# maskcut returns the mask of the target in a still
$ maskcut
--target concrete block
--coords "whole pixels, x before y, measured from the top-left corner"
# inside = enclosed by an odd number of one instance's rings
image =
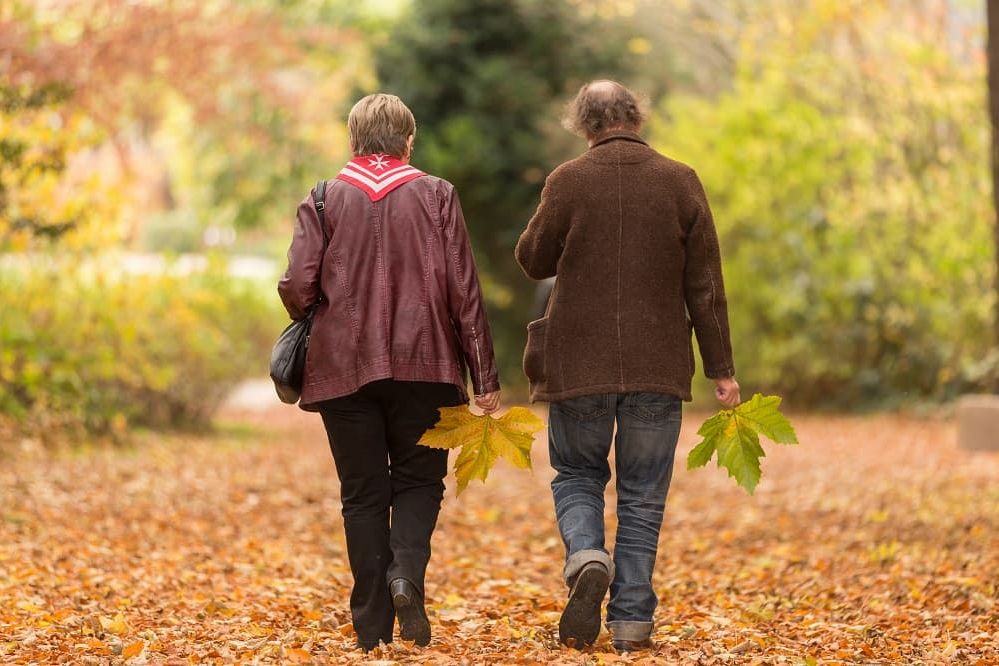
[[[959,447],[970,450],[999,451],[999,395],[966,395],[959,400],[957,410]]]

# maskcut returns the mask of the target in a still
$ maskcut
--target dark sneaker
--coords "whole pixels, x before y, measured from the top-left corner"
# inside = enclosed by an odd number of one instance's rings
[[[431,631],[429,621],[424,608],[423,599],[411,582],[401,578],[392,581],[390,585],[390,592],[398,621],[400,626],[400,636],[403,640],[415,642],[418,646],[425,647],[431,642]]]
[[[600,633],[601,605],[610,583],[609,572],[603,564],[596,562],[590,562],[583,567],[578,574],[570,592],[568,600],[559,623],[559,641],[568,646],[580,648],[593,644]]]
[[[613,640],[613,646],[616,651],[620,653],[635,652],[646,650],[650,650],[654,648],[654,644],[651,639],[647,638],[641,641],[621,640]]]

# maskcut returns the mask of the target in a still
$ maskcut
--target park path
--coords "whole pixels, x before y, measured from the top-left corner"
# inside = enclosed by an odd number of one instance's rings
[[[366,657],[355,651],[347,606],[349,584],[334,471],[318,418],[292,409],[235,402],[226,411],[215,436],[142,436],[132,449],[50,454],[28,447],[0,461],[0,662],[93,664],[280,663],[568,663],[830,664],[835,663],[999,663],[999,454],[958,452],[952,422],[887,415],[860,417],[792,416],[803,445],[796,447],[767,446],[763,481],[752,499],[714,467],[691,472],[677,464],[655,578],[661,596],[654,652],[638,656],[615,656],[605,635],[586,654],[556,646],[555,628],[564,593],[560,580],[562,549],[553,523],[545,442],[535,444],[533,474],[498,465],[485,486],[474,482],[461,497],[446,496],[427,585],[435,642],[425,651],[397,643]],[[694,431],[703,416],[687,413],[678,460],[697,442]]]

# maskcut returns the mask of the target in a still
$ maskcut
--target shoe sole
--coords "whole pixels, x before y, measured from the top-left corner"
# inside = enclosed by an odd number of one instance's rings
[[[625,654],[646,651],[652,651],[655,647],[651,641],[633,642],[622,643],[624,642],[613,641],[612,644],[615,650],[619,653]]]
[[[431,633],[429,621],[421,605],[408,595],[396,593],[393,597],[393,603],[400,626],[400,636],[403,640],[415,642],[418,646],[425,647],[430,643]]]
[[[610,583],[608,572],[601,566],[584,567],[574,585],[559,623],[559,637],[562,644],[579,648],[593,644],[600,633],[601,605]]]

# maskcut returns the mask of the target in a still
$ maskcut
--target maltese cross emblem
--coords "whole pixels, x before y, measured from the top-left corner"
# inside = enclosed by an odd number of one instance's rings
[[[389,162],[386,160],[384,155],[379,154],[374,156],[374,159],[369,159],[369,166],[376,169],[383,170],[389,165]]]

